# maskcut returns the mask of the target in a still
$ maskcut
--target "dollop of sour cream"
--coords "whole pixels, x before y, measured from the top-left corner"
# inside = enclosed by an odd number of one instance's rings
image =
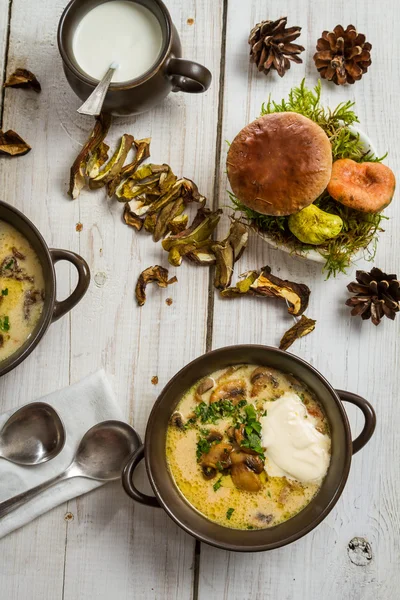
[[[265,456],[266,456],[265,468],[269,476],[281,477],[285,476],[290,479],[295,479],[301,482],[320,482],[327,472],[330,461],[330,440],[328,436],[321,433],[316,429],[316,420],[307,411],[299,396],[293,392],[287,392],[278,399],[265,404],[267,415],[260,418],[262,446],[266,448]]]

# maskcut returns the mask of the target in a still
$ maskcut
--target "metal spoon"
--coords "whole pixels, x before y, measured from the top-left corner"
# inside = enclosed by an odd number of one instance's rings
[[[99,116],[101,113],[104,100],[114,74],[115,70],[119,68],[119,65],[115,62],[113,62],[106,73],[103,78],[81,107],[77,109],[77,113],[93,116]]]
[[[62,422],[55,409],[46,403],[36,402],[24,406],[12,414],[3,427],[0,433],[0,457],[17,464],[25,466],[33,466],[50,460],[59,454],[65,445],[65,430]]]
[[[74,458],[69,466],[64,472],[45,482],[29,490],[0,503],[0,518],[14,510],[60,481],[75,477],[82,477],[105,482],[120,479],[123,469],[129,458],[141,443],[140,437],[131,426],[123,422],[110,420],[98,424],[91,428],[84,436],[79,445]]]

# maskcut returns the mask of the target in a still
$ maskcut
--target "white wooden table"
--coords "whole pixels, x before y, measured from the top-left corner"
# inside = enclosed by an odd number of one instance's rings
[[[393,600],[399,597],[400,481],[399,322],[384,322],[379,328],[352,318],[344,304],[354,269],[347,275],[326,282],[319,266],[293,259],[253,238],[236,272],[269,264],[284,277],[307,283],[313,291],[308,315],[319,320],[316,332],[297,343],[291,350],[317,367],[335,386],[362,394],[374,403],[378,419],[377,432],[367,447],[354,458],[348,484],[337,506],[316,530],[292,545],[273,552],[248,555],[230,553],[195,543],[160,510],[135,505],[118,485],[110,485],[63,505],[0,541],[0,596],[1,600],[160,599],[307,599]],[[67,0],[0,0],[0,82],[19,65],[35,72],[43,86],[42,94],[8,88],[0,99],[3,129],[14,129],[34,148],[27,156],[11,160],[0,158],[0,197],[25,212],[40,229],[50,246],[72,249],[88,259],[93,278],[89,292],[74,311],[54,325],[31,357],[0,381],[1,412],[73,383],[102,365],[112,379],[117,398],[127,418],[143,436],[147,418],[158,393],[176,371],[206,350],[236,343],[278,344],[281,335],[292,323],[279,303],[243,299],[230,302],[220,301],[210,285],[209,270],[185,265],[176,270],[179,282],[166,290],[150,289],[146,306],[137,308],[133,289],[140,271],[152,264],[167,264],[165,252],[146,235],[138,235],[121,222],[121,206],[104,198],[104,192],[84,193],[73,203],[66,195],[70,165],[87,135],[91,121],[75,113],[79,102],[65,81],[56,44],[56,26]],[[176,173],[193,179],[214,206],[227,204],[225,165],[227,145],[241,127],[257,116],[269,93],[278,101],[306,75],[309,85],[318,81],[312,58],[321,30],[354,23],[373,45],[373,65],[361,82],[342,88],[323,83],[323,99],[332,106],[348,98],[356,100],[361,124],[382,154],[389,149],[388,163],[400,176],[400,123],[398,113],[400,69],[398,54],[399,2],[392,0],[271,0],[171,0],[167,2],[182,39],[185,56],[206,64],[213,73],[213,85],[205,95],[172,95],[154,111],[135,118],[114,121],[109,138],[115,142],[124,131],[152,139],[151,161],[169,163]],[[284,78],[259,74],[248,62],[247,35],[257,21],[289,15],[289,25],[303,25],[304,65],[294,65]],[[390,217],[376,256],[376,265],[391,272],[400,270],[400,201],[398,194],[386,213]],[[350,560],[347,545],[355,535],[368,540],[373,557],[360,567]],[[67,267],[59,269],[59,296],[66,297],[76,280]],[[350,411],[354,434],[361,428],[362,416]],[[150,381],[155,374],[160,380],[156,387]],[[170,307],[164,302],[169,295],[174,301]],[[77,222],[84,224],[81,233],[76,232]]]

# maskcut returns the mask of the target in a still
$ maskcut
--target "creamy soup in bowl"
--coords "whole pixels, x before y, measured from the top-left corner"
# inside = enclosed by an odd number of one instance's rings
[[[15,353],[29,339],[36,327],[42,314],[45,296],[45,285],[42,267],[36,253],[26,238],[10,224],[0,219],[0,363]]]
[[[184,394],[170,420],[166,441],[166,452],[169,469],[180,492],[193,507],[207,518],[222,526],[239,529],[261,529],[273,527],[293,517],[306,507],[319,491],[330,465],[331,437],[327,419],[316,398],[302,382],[290,375],[268,367],[255,365],[238,365],[217,371],[199,381]]]

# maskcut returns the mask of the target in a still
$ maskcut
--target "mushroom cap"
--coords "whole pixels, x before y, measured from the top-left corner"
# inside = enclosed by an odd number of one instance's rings
[[[333,163],[331,180],[328,185],[328,193],[337,201],[356,210],[369,213],[376,213],[381,211],[390,204],[394,194],[396,183],[395,176],[392,170],[382,163],[370,162],[358,163],[350,159],[339,159]]]
[[[307,117],[293,112],[267,114],[254,121],[242,129],[234,139],[229,149],[227,160],[227,171],[232,190],[239,200],[252,209],[263,214],[281,216],[292,214],[311,204],[326,188],[331,176],[332,164],[332,156],[331,145],[327,136],[321,127]]]

